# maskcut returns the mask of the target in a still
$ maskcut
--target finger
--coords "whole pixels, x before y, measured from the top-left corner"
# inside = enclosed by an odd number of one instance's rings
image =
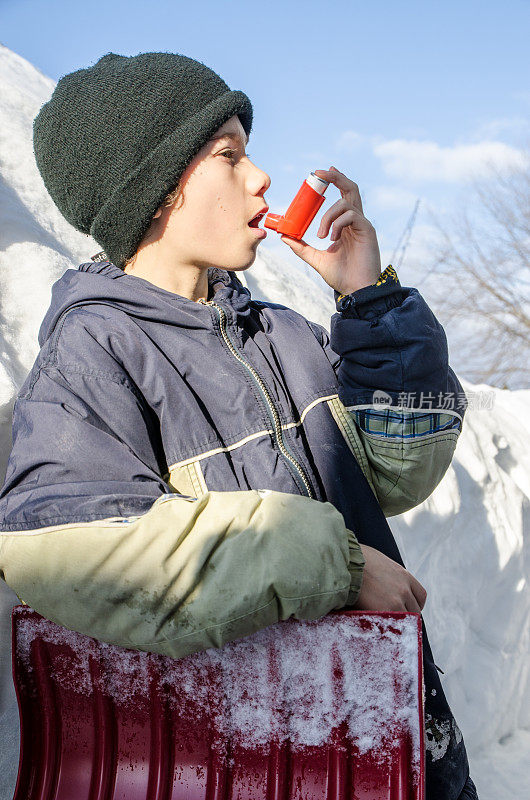
[[[333,221],[346,211],[351,208],[351,203],[345,198],[338,201],[326,211],[321,220],[317,234],[321,238],[328,235],[330,227]]]
[[[357,219],[358,213],[355,209],[350,209],[347,211],[338,218],[334,222],[331,234],[331,239],[335,241],[339,239],[343,228],[354,224]]]
[[[369,234],[373,231],[373,227],[369,221],[356,209],[349,208],[349,209],[336,219],[333,225],[331,239],[335,241],[340,239],[342,229],[349,226],[353,232],[360,234]]]
[[[353,205],[363,213],[362,203],[359,190],[358,185],[335,168],[330,170],[314,170],[314,174],[321,177],[337,186],[343,198],[349,199]]]
[[[426,602],[427,596],[427,592],[420,582],[411,575],[412,580],[411,583],[411,590],[415,597],[422,610],[424,607]]]
[[[407,597],[405,601],[405,607],[408,612],[419,613],[421,614],[421,608],[416,599],[412,591]]]

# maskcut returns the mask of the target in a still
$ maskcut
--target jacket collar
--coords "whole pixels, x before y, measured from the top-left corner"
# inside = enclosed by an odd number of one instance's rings
[[[134,316],[160,322],[169,322],[189,328],[208,328],[213,330],[212,310],[207,306],[161,288],[144,279],[128,274],[109,261],[83,263],[76,269],[67,270],[52,287],[51,303],[39,330],[39,342],[41,346],[53,331],[60,317],[68,308],[89,303],[101,303],[117,306]],[[208,299],[222,305],[230,323],[241,324],[244,318],[250,314],[251,293],[239,280],[235,272],[215,267],[208,269]]]
[[[229,271],[216,267],[210,267],[208,271],[208,284],[209,288],[208,299],[226,303],[233,308],[238,314],[246,316],[249,312],[249,302],[251,298],[251,293],[241,282],[234,271]],[[109,261],[102,262],[89,262],[79,265],[78,271],[101,275],[114,280],[121,279],[131,279],[138,280],[135,276],[131,276]],[[168,294],[174,298],[189,302],[194,302],[177,294],[169,292],[141,279],[143,284],[151,285],[154,290]]]

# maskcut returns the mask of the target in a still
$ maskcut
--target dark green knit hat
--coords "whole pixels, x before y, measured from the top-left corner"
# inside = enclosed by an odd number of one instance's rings
[[[33,138],[35,158],[46,188],[62,214],[75,228],[90,235],[101,245],[112,262],[120,268],[134,254],[163,198],[176,187],[183,172],[197,153],[220,126],[237,113],[247,135],[251,132],[253,112],[250,100],[242,91],[232,91],[216,73],[201,62],[180,54],[151,52],[128,57],[109,52],[90,67],[65,75],[59,80],[49,101],[42,106],[33,123]]]

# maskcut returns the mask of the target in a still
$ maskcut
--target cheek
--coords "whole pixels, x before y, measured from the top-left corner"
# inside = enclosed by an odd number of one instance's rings
[[[231,172],[231,168],[226,165],[220,163],[212,166],[212,173],[204,176],[202,181],[194,198],[197,218],[203,220],[203,224],[211,226],[214,232],[236,227],[240,224],[245,215],[241,207],[241,190],[237,187],[234,177]]]
[[[202,217],[213,233],[226,234],[227,230],[232,230],[241,226],[244,215],[241,210],[241,207],[234,201],[224,195],[217,193],[202,207]]]
[[[173,229],[175,238],[184,236],[189,239],[204,239],[204,233],[207,229],[210,238],[226,237],[226,234],[245,227],[245,214],[242,208],[240,192],[234,193],[233,197],[226,185],[227,176],[223,174],[222,179],[210,182],[197,180],[196,185],[191,185],[191,180],[186,189],[186,197],[182,209],[175,214]]]

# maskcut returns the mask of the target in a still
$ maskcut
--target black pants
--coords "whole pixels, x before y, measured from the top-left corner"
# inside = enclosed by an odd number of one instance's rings
[[[459,800],[477,800],[478,796],[476,790],[475,784],[469,776],[468,779],[460,796]]]

